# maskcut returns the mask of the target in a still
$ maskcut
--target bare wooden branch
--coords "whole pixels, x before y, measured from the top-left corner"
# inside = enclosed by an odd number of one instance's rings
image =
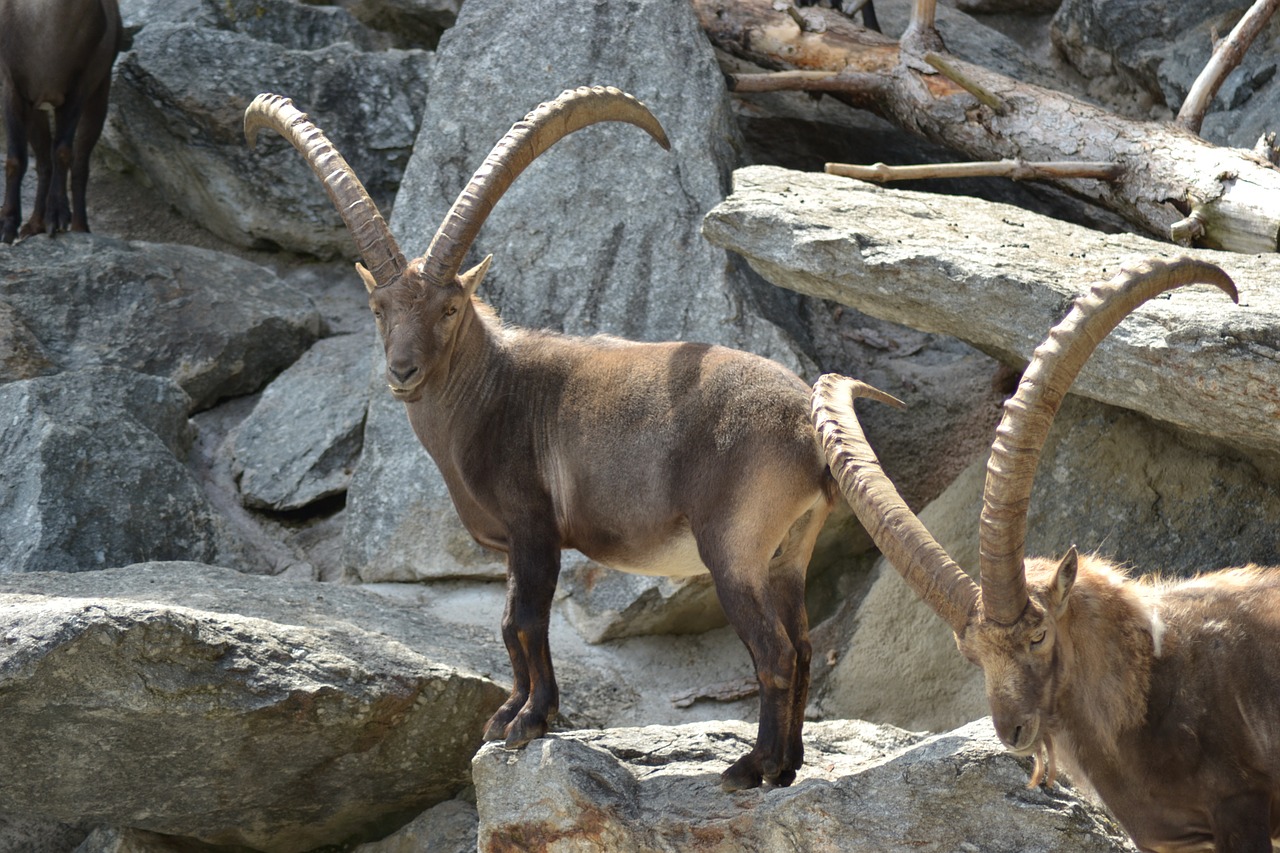
[[[1216,44],[1210,59],[1192,86],[1175,119],[1176,125],[1198,134],[1205,115],[1215,95],[1228,74],[1237,67],[1253,41],[1280,5],[1280,0],[1256,0],[1228,35]]]
[[[1003,115],[1007,113],[1007,107],[1003,100],[993,93],[984,88],[962,72],[956,65],[937,53],[930,52],[923,57],[926,63],[963,88],[985,105],[997,113]]]
[[[1183,128],[1168,123],[1131,120],[1059,92],[1027,84],[954,57],[946,60],[970,83],[998,97],[1007,106],[1004,114],[975,106],[972,93],[941,73],[923,74],[903,64],[897,44],[820,7],[806,10],[827,17],[827,33],[804,33],[784,13],[772,10],[769,0],[691,0],[712,43],[728,53],[771,69],[838,72],[836,79],[859,74],[856,105],[871,110],[908,130],[977,160],[1084,161],[1113,162],[1122,169],[1116,180],[1074,180],[1063,188],[1120,214],[1145,233],[1170,240],[1170,227],[1184,219],[1191,198],[1199,199],[1204,231],[1195,245],[1248,253],[1276,252],[1280,244],[1280,171],[1251,152],[1211,145]],[[833,87],[837,97],[848,101],[845,93]]]
[[[1189,245],[1204,235],[1206,219],[1201,206],[1197,203],[1192,206],[1191,211],[1188,216],[1170,226],[1170,239],[1174,242]]]
[[[781,91],[805,91],[839,93],[856,100],[874,96],[884,82],[881,76],[863,73],[837,73],[826,71],[782,71],[767,73],[745,73],[728,75],[729,90],[738,93],[755,93]]]
[[[869,166],[834,163],[826,163],[825,173],[881,183],[885,182],[937,178],[988,177],[1005,177],[1015,180],[1040,180],[1078,178],[1086,178],[1111,181],[1119,178],[1122,170],[1117,164],[1102,162],[1028,162],[1017,158],[998,161],[890,166],[880,162]]]
[[[786,12],[803,32],[824,33],[826,29],[826,21],[819,16],[807,16],[789,0],[775,0],[774,8]]]

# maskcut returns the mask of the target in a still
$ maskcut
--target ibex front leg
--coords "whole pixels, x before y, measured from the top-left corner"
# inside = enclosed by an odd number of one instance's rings
[[[502,627],[503,638],[512,664],[513,686],[510,697],[488,722],[483,736],[486,741],[505,740],[507,747],[516,748],[544,735],[558,711],[558,693],[549,648],[549,625],[551,608],[560,567],[560,552],[558,546],[544,542],[513,542],[508,553],[507,597]]]
[[[21,186],[28,164],[28,143],[27,128],[32,122],[30,115],[34,110],[28,109],[20,97],[11,92],[6,95],[3,107],[4,118],[7,135],[7,152],[5,162],[5,187],[3,203],[0,207],[0,243],[12,243],[18,235],[21,217]]]

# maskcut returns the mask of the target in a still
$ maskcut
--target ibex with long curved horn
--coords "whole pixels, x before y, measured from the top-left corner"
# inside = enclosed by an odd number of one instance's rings
[[[548,621],[563,548],[573,548],[606,565],[632,572],[684,576],[711,571],[722,606],[754,660],[761,691],[759,734],[755,748],[725,771],[721,782],[727,790],[792,782],[802,762],[801,730],[809,680],[810,647],[803,595],[805,573],[814,542],[837,494],[808,416],[808,385],[775,362],[726,348],[688,343],[639,344],[602,336],[583,339],[505,326],[474,296],[490,259],[459,275],[460,265],[489,211],[524,168],[559,138],[598,121],[624,121],[640,127],[666,148],[664,131],[643,104],[615,89],[583,88],[536,108],[500,141],[459,196],[422,258],[406,263],[388,228],[352,171],[315,126],[286,99],[263,94],[246,110],[245,126],[250,141],[263,126],[280,132],[305,156],[351,230],[366,266],[358,265],[385,346],[388,383],[441,472],[463,523],[480,544],[507,554],[508,595],[502,630],[514,672],[513,693],[487,724],[484,737],[518,747],[546,733],[559,699],[548,646]]]
[[[1032,785],[1053,777],[1058,757],[1077,780],[1092,787],[1142,849],[1152,851],[1269,851],[1280,834],[1280,570],[1248,566],[1181,581],[1132,580],[1102,558],[1078,555],[1073,547],[1060,561],[1024,559],[1026,517],[1038,456],[1060,402],[1094,347],[1134,308],[1157,294],[1189,283],[1212,283],[1236,299],[1235,285],[1218,267],[1184,258],[1176,263],[1154,262],[1126,271],[1080,300],[1035,353],[1005,411],[989,461],[981,520],[980,588],[952,561],[904,504],[867,443],[853,411],[853,397],[872,396],[860,382],[828,374],[818,382],[813,397],[813,415],[835,477],[883,553],[954,631],[962,654],[982,668],[996,732],[1011,751],[1037,756]]]

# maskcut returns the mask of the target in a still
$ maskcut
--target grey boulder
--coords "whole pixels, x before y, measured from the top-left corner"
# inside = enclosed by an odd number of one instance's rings
[[[698,221],[724,195],[730,170],[738,163],[740,140],[716,60],[687,4],[673,0],[644,0],[638,4],[596,4],[587,11],[571,0],[526,5],[469,0],[438,46],[420,135],[397,198],[392,226],[406,255],[422,254],[451,202],[502,135],[536,105],[578,85],[611,85],[633,93],[651,108],[670,136],[674,149],[665,152],[636,127],[607,124],[584,129],[561,141],[528,170],[498,204],[476,241],[474,254],[495,253],[494,262],[480,293],[509,322],[579,334],[606,332],[639,339],[698,340],[729,344],[778,359],[797,370],[809,364],[791,334],[763,317],[795,316],[792,297],[767,287],[698,235]],[[365,453],[349,491],[346,555],[365,581],[444,577],[501,577],[503,558],[479,549],[460,525],[439,474],[411,432],[402,408],[384,391],[381,364],[375,362],[373,399],[365,436]]]
[[[1276,420],[1280,415],[1280,299],[1267,284],[1280,275],[1280,257],[1181,248],[1130,234],[1105,234],[997,203],[879,187],[845,178],[752,166],[736,172],[734,193],[708,215],[703,231],[713,243],[741,254],[764,276],[780,286],[845,304],[871,315],[922,330],[952,335],[1020,369],[1074,299],[1095,282],[1110,280],[1127,262],[1187,255],[1222,266],[1241,290],[1238,307],[1214,287],[1188,287],[1142,306],[1101,343],[1073,386],[1073,391],[1254,452],[1273,454],[1280,449]]]
[[[856,721],[812,723],[806,726],[806,764],[793,787],[723,794],[718,787],[719,771],[754,742],[754,725],[723,722],[571,733],[535,741],[518,753],[487,744],[472,762],[479,816],[479,851],[677,851],[770,853],[780,850],[862,853],[915,850],[949,853],[956,851],[1133,851],[1121,832],[1102,810],[1068,790],[1026,790],[1027,767],[1002,749],[986,719],[956,731],[931,737]]]
[[[214,559],[220,543],[218,521],[193,475],[181,462],[192,440],[187,418],[189,399],[172,381],[119,368],[91,368],[0,385],[0,467],[7,472],[0,482],[0,574],[39,571],[76,572],[156,559]]]
[[[21,814],[62,821],[83,821],[285,853],[382,835],[468,785],[468,767],[484,721],[506,692],[475,672],[489,663],[475,655],[476,639],[356,589],[252,577],[195,563],[154,563],[80,575],[31,574],[0,580],[0,717],[0,759],[8,779],[0,792],[0,814]]]
[[[345,491],[360,455],[368,392],[367,342],[363,335],[345,335],[320,340],[264,390],[254,408],[237,429],[232,444],[233,468],[245,506],[276,511],[295,510]]]
[[[319,335],[321,320],[309,296],[283,283],[271,270],[224,253],[173,244],[130,242],[95,235],[66,235],[54,240],[32,238],[0,252],[0,306],[0,324],[6,314],[21,324],[12,341],[39,341],[42,352],[25,358],[31,367],[15,372],[40,374],[111,365],[172,379],[190,396],[192,410],[207,409],[222,398],[251,393],[299,357]]]
[[[343,41],[304,50],[267,41],[246,33],[182,23],[156,23],[145,26],[117,63],[112,106],[102,142],[126,168],[141,173],[162,197],[192,220],[232,245],[249,248],[284,249],[329,258],[355,256],[355,246],[320,184],[293,147],[273,133],[265,132],[253,151],[243,134],[243,111],[259,93],[271,92],[293,98],[298,108],[307,111],[343,153],[378,204],[388,210],[418,131],[431,55],[421,50],[362,51]]]

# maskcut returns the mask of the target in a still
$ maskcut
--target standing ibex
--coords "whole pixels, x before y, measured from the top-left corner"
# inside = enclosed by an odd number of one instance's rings
[[[548,626],[562,549],[573,548],[606,565],[634,573],[686,576],[710,571],[724,610],[751,654],[761,689],[759,732],[755,748],[725,771],[721,783],[727,790],[792,782],[802,762],[801,728],[808,689],[810,650],[803,592],[808,558],[837,493],[808,417],[808,385],[773,361],[721,347],[686,343],[634,343],[610,337],[578,338],[506,326],[474,296],[491,258],[459,275],[466,254],[491,208],[526,166],[561,137],[598,121],[622,121],[638,126],[668,148],[662,127],[640,102],[616,89],[581,87],[537,108],[500,140],[453,205],[423,258],[406,262],[387,226],[350,168],[318,129],[284,97],[260,95],[245,113],[246,134],[251,142],[260,128],[274,128],[304,155],[347,224],[367,267],[358,265],[385,348],[389,388],[406,406],[414,431],[439,467],[462,522],[479,543],[508,555],[508,598],[501,631],[514,669],[513,693],[487,724],[484,737],[518,747],[546,732],[559,700],[548,645]]]
[[[28,142],[36,153],[37,187],[32,215],[20,232],[25,235],[66,230],[88,231],[85,201],[91,151],[99,137],[106,117],[112,65],[119,50],[122,28],[117,0],[0,0],[0,88],[4,88],[4,118],[7,136],[6,181],[3,204],[0,208],[0,242],[11,243],[18,236],[21,217],[21,185],[28,163]],[[54,128],[51,137],[44,107],[53,110]],[[71,171],[71,204],[68,200],[67,170]]]
[[[1036,351],[1005,411],[989,461],[980,528],[980,588],[953,562],[913,515],[885,476],[853,413],[854,396],[886,397],[853,380],[827,375],[815,387],[812,412],[834,474],[863,524],[908,583],[953,628],[962,654],[982,668],[996,732],[1011,751],[1037,756],[1032,785],[1054,777],[1056,756],[1076,778],[1093,788],[1142,849],[1152,851],[1272,851],[1272,838],[1280,838],[1280,570],[1248,566],[1181,581],[1132,580],[1103,558],[1077,555],[1074,547],[1059,561],[1024,559],[1026,516],[1038,457],[1052,420],[1070,385],[1098,342],[1140,303],[1185,283],[1209,283],[1236,297],[1234,283],[1215,266],[1185,259],[1130,268],[1081,299]]]

